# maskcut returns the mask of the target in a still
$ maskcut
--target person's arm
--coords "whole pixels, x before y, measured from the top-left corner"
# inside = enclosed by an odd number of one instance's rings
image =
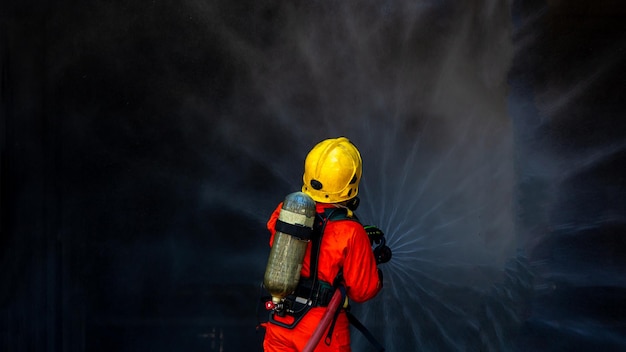
[[[351,228],[348,233],[350,236],[348,240],[343,269],[343,277],[347,290],[347,294],[350,299],[358,303],[366,301],[372,298],[379,292],[382,287],[382,278],[379,273],[369,239],[365,231],[360,224],[353,222]]]

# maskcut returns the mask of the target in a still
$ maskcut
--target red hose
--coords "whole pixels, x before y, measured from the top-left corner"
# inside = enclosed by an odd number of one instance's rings
[[[335,313],[343,301],[343,295],[340,289],[336,289],[329,303],[326,311],[324,315],[321,319],[319,324],[303,350],[303,352],[310,352],[314,351],[326,330],[330,325],[334,317]]]

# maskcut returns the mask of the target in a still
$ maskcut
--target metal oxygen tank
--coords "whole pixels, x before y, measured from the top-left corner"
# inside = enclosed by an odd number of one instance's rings
[[[312,231],[316,213],[315,201],[309,196],[302,192],[294,192],[285,197],[275,228],[276,230],[264,277],[264,285],[272,297],[272,303],[278,307],[284,298],[295,290],[298,283],[305,253]]]

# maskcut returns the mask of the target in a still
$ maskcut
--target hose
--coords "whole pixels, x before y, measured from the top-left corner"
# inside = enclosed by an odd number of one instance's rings
[[[325,332],[332,322],[336,311],[340,308],[340,304],[344,301],[343,290],[336,289],[327,307],[326,311],[321,319],[319,324],[303,350],[303,352],[312,352],[317,346]]]

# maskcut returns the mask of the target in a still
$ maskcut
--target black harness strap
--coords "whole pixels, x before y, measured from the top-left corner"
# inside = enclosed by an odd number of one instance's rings
[[[333,319],[328,331],[327,335],[325,339],[325,343],[326,345],[330,346],[332,338],[332,334],[334,330],[335,324],[342,308],[343,307],[338,307],[336,311],[335,312]],[[341,285],[339,285],[338,289],[341,290],[342,298],[342,305],[345,304],[346,290],[345,286]]]
[[[322,237],[328,220],[337,220],[348,219],[357,220],[356,216],[348,217],[348,211],[344,208],[328,208],[322,213],[316,213],[316,220],[314,224],[314,229],[311,237],[312,245],[310,256],[310,278],[316,281],[318,276],[318,267],[319,255]]]
[[[321,245],[321,240],[328,220],[342,220],[344,219],[357,220],[356,217],[349,217],[347,209],[343,208],[329,208],[324,211],[323,215],[318,213],[316,216],[316,221],[315,225],[319,231],[314,231],[314,233],[320,237],[313,239],[310,263],[310,275],[314,281],[317,280],[317,272],[319,257],[319,249]],[[325,344],[330,345],[335,324],[342,308],[343,307],[338,307],[334,314],[328,333],[325,339]],[[346,296],[345,287],[339,285],[338,289],[342,290],[342,298]],[[337,276],[341,275],[341,270]],[[337,285],[337,281],[333,284]]]
[[[275,230],[281,232],[286,233],[301,239],[302,240],[307,240],[311,237],[312,229],[305,226],[299,225],[290,224],[282,221],[278,219],[275,224]]]
[[[318,262],[321,243],[322,234],[325,227],[327,218],[322,217],[318,212],[316,215],[316,220],[314,224],[314,229],[311,238],[312,244],[311,242],[310,262],[309,260],[310,266],[309,276],[313,281],[313,282],[317,281]]]

